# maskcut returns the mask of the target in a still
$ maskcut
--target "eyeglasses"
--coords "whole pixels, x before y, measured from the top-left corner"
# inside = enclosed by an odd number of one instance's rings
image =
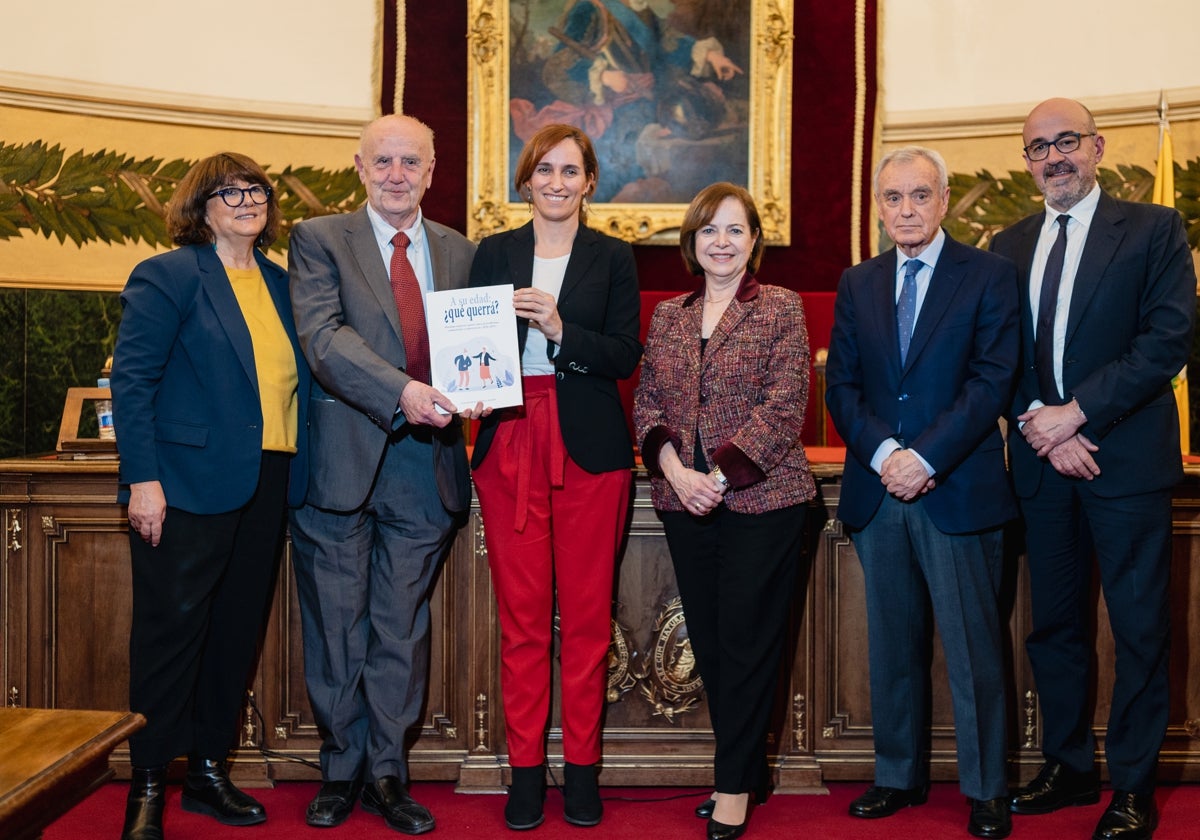
[[[1031,161],[1039,161],[1044,159],[1049,155],[1049,151],[1052,146],[1062,154],[1068,154],[1079,148],[1083,137],[1096,137],[1096,132],[1085,133],[1073,132],[1067,132],[1052,141],[1038,141],[1025,146],[1023,150],[1027,158]]]
[[[273,192],[270,187],[256,184],[248,188],[226,187],[216,190],[208,196],[209,200],[219,196],[228,207],[235,208],[242,206],[248,198],[255,205],[263,205],[269,200]]]

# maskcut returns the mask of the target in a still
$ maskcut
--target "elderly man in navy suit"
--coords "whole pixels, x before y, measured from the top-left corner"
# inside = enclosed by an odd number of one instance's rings
[[[1013,479],[1025,523],[1034,628],[1025,642],[1039,693],[1045,766],[1031,784],[1017,791],[1010,805],[1017,814],[1040,814],[1100,799],[1089,691],[1093,650],[1088,621],[1093,563],[1098,570],[1115,644],[1116,663],[1105,749],[1114,794],[1093,835],[1096,840],[1140,840],[1151,837],[1158,819],[1154,798],[1156,763],[1168,721],[1169,578],[1171,551],[1171,488],[1182,476],[1178,422],[1170,381],[1187,362],[1192,342],[1196,277],[1180,213],[1157,205],[1119,201],[1102,192],[1095,175],[1106,145],[1090,112],[1078,102],[1054,98],[1038,105],[1023,124],[1024,157],[1047,207],[997,235],[992,249],[1015,260],[1019,269],[1022,362],[1009,436]]]
[[[998,600],[1003,558],[1003,526],[1017,515],[1006,471],[999,420],[1010,402],[1018,355],[1016,267],[1010,261],[952,240],[939,226],[949,207],[947,167],[938,152],[915,146],[890,151],[875,168],[874,191],[883,225],[897,247],[846,271],[839,284],[827,368],[827,405],[847,450],[838,516],[851,532],[865,576],[876,783],[850,805],[850,814],[862,818],[878,818],[926,801],[929,781],[928,744],[930,604],[943,641],[953,703],[960,787],[971,803],[968,830],[978,837],[1003,838],[1011,832],[1005,777],[1006,739],[1002,639]]]

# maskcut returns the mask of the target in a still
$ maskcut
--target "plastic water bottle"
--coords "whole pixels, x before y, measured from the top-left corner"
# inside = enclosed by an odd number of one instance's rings
[[[112,403],[110,399],[96,399],[95,406],[99,430],[99,439],[104,440],[115,440],[116,436],[113,421]],[[97,382],[97,387],[106,388],[110,387],[110,381],[106,378],[99,378]]]

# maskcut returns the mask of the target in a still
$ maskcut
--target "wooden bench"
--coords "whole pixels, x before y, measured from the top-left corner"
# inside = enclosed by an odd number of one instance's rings
[[[80,801],[114,774],[108,765],[108,753],[146,723],[140,714],[126,712],[12,708],[0,708],[0,837],[16,840],[40,837],[44,828]]]

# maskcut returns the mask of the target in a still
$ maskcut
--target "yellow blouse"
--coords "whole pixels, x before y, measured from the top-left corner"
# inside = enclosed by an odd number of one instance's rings
[[[251,336],[263,419],[263,449],[295,453],[297,449],[298,410],[297,405],[298,374],[293,349],[259,268],[241,270],[225,268]]]

